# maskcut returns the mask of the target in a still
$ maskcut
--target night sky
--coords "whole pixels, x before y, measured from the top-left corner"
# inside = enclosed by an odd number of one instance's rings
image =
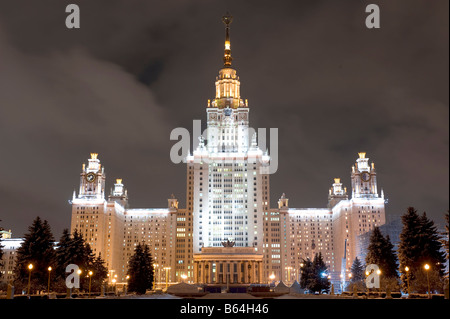
[[[241,79],[241,97],[249,100],[251,128],[279,128],[279,171],[271,177],[271,203],[273,208],[282,193],[286,193],[291,208],[326,207],[328,191],[336,176],[351,190],[350,171],[360,151],[365,151],[378,171],[378,189],[383,188],[389,202],[386,209],[388,215],[402,215],[408,206],[414,206],[420,213],[424,211],[438,223],[443,223],[443,215],[449,208],[449,105],[448,82],[449,32],[448,1],[361,1],[317,1],[168,0],[162,1],[98,0],[94,1],[0,0],[0,211],[1,227],[12,229],[14,238],[22,236],[37,215],[48,220],[57,240],[64,229],[70,227],[71,208],[68,201],[79,187],[79,175],[91,152],[97,152],[107,175],[107,195],[116,178],[122,178],[130,198],[130,207],[165,207],[172,192],[185,208],[186,166],[170,162],[169,152],[175,142],[169,139],[170,132],[178,126],[192,130],[192,119],[205,121],[207,100],[215,97],[214,81],[222,64],[225,31],[221,18],[228,10],[234,17],[231,27],[231,44],[234,67]],[[65,28],[65,6],[70,3],[79,4],[81,11],[81,29]],[[381,10],[381,29],[367,29],[365,8],[368,3],[378,4]]]

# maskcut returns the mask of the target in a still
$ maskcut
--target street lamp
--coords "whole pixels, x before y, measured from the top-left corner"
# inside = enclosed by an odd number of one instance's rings
[[[166,270],[166,290],[168,287],[168,274],[171,268],[172,267],[164,267],[164,270]]]
[[[181,274],[182,282],[183,282],[187,279],[187,275],[183,274],[182,276]]]
[[[153,264],[154,274],[153,286],[153,290],[157,289],[156,288],[156,269],[157,267],[159,271],[158,265],[159,266],[158,264]]]
[[[33,268],[33,264],[30,263],[28,266],[29,272],[28,287],[28,293],[27,293],[30,298],[30,294],[31,280],[31,272]]]
[[[48,296],[50,292],[50,280],[52,268],[50,265],[48,268],[48,273],[49,271],[48,276]]]
[[[381,275],[381,271],[379,268],[376,272],[379,277]],[[379,290],[380,295],[381,293],[381,283],[380,281]]]
[[[93,274],[93,272],[91,271],[88,272],[89,280],[89,292],[88,296],[90,299],[91,289],[91,281]]]
[[[270,283],[274,281],[275,277],[274,273],[272,273],[269,277],[269,286],[270,284]]]
[[[290,270],[292,269],[294,269],[290,266],[284,268],[288,271],[288,283],[289,283],[291,279],[290,274]]]
[[[407,286],[408,292],[408,296],[410,296],[410,287],[409,274],[409,270],[410,270],[408,266],[405,267],[405,268],[407,280]]]
[[[299,278],[299,282],[301,281],[302,271],[302,267],[303,269],[304,265],[303,263],[300,263]]]
[[[424,267],[426,271],[427,276],[428,290],[428,298],[432,297],[430,295],[430,288],[429,273],[430,265],[426,264],[425,263]]]

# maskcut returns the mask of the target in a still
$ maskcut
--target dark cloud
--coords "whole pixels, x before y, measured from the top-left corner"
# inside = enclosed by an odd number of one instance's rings
[[[160,207],[166,205],[166,198],[174,192],[181,201],[185,200],[185,166],[170,163],[170,131],[178,125],[192,130],[192,119],[205,119],[206,100],[214,97],[214,80],[221,65],[224,31],[220,18],[228,9],[234,16],[231,31],[233,62],[241,79],[242,96],[250,101],[252,127],[279,127],[279,170],[271,179],[271,193],[273,206],[282,192],[286,192],[293,207],[325,207],[327,192],[334,177],[341,177],[345,185],[350,189],[350,171],[359,151],[365,151],[378,169],[378,182],[389,198],[388,213],[402,214],[410,204],[426,211],[439,222],[448,207],[449,176],[448,111],[448,1],[226,1],[55,1],[0,1],[0,146],[2,150],[0,189],[2,226],[12,229],[19,237],[37,214],[47,217],[57,234],[69,226],[70,208],[67,201],[78,186],[78,173],[91,152],[97,152],[106,169],[108,189],[116,177],[122,177],[128,188],[132,207]],[[81,30],[67,30],[64,26],[66,4],[75,2],[81,6]],[[380,4],[382,19],[381,30],[368,30],[364,25],[367,3]]]

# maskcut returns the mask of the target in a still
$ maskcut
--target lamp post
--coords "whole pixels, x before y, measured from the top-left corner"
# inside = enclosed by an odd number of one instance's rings
[[[270,288],[270,283],[274,281],[275,277],[274,273],[272,273],[269,277],[269,286]]]
[[[290,266],[288,266],[284,268],[288,271],[288,283],[289,283],[291,279],[290,274],[291,269],[294,269]]]
[[[367,283],[366,282],[367,288],[367,299],[369,298],[370,290],[370,289]],[[370,275],[369,271],[366,271],[365,274],[366,276],[367,277]],[[366,278],[366,280],[368,279]]]
[[[33,268],[33,264],[30,263],[28,266],[29,271],[28,286],[28,291],[27,293],[29,298],[30,298],[30,294],[31,282],[31,272]]]
[[[302,269],[304,265],[303,263],[300,263],[299,276],[298,281],[299,279],[299,283],[301,283]]]
[[[290,266],[286,267],[283,268],[286,269],[288,272],[288,276],[287,280],[288,278],[287,282],[289,283],[291,280],[291,271],[292,267]]]
[[[164,269],[166,272],[166,290],[168,287],[168,281],[169,277],[168,279],[168,274],[171,268],[172,267],[164,267]]]
[[[157,264],[153,264],[154,277],[153,280],[153,290],[157,289],[156,288],[156,281],[157,283],[156,276],[156,267],[157,269],[159,265]]]
[[[77,272],[79,276],[81,275],[82,271],[80,268]],[[78,287],[78,291],[79,293],[79,289]],[[81,277],[80,276],[80,278],[81,278]]]
[[[89,280],[89,292],[88,296],[90,299],[91,289],[91,281],[93,274],[93,272],[91,271],[88,272]]]
[[[114,278],[113,277],[112,281],[114,293],[116,295],[117,294],[116,287],[116,279]]]
[[[405,267],[405,268],[407,280],[407,284],[408,298],[410,295],[410,287],[409,274],[409,270],[410,270],[408,266]]]
[[[380,278],[381,272],[381,271],[379,268],[377,271],[377,274]],[[380,281],[379,292],[381,298],[381,279]]]
[[[48,295],[49,297],[50,289],[50,280],[52,268],[50,265],[48,268]]]
[[[127,295],[128,290],[128,286],[130,277],[128,274],[126,277],[125,295]]]
[[[430,288],[429,273],[430,266],[427,264],[425,264],[424,267],[426,271],[427,276],[428,290],[428,298],[432,297],[430,295]]]

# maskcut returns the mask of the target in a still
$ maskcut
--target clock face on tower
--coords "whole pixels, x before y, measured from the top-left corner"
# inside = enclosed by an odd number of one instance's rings
[[[363,172],[361,175],[361,179],[365,182],[368,182],[369,181],[371,177],[369,173],[367,172]]]
[[[90,183],[94,182],[96,178],[96,175],[95,174],[91,172],[92,173],[88,173],[85,177],[86,181]]]

